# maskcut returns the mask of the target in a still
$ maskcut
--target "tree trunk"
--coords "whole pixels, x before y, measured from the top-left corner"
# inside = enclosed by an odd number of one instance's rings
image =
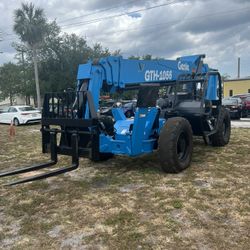
[[[26,105],[30,105],[30,96],[26,95],[25,99],[26,101]]]
[[[14,105],[13,104],[13,98],[12,93],[9,93],[10,106]]]
[[[37,58],[37,54],[36,49],[33,49],[33,60],[34,64],[35,80],[36,87],[37,101],[37,105],[39,110],[41,110],[41,102],[40,89],[39,82],[38,73]]]
[[[37,106],[37,96],[33,96],[33,101],[35,106]]]

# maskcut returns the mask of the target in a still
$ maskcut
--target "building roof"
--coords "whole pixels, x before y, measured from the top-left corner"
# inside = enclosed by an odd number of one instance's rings
[[[243,78],[239,78],[229,79],[225,79],[224,82],[238,81],[244,81],[249,80],[250,82],[250,77],[247,77]]]

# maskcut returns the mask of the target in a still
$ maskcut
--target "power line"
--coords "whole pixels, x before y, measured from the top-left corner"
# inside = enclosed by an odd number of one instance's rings
[[[12,33],[13,34],[9,33],[8,33],[4,31],[0,31],[0,35],[3,35],[3,37],[12,36],[16,35]]]
[[[124,6],[124,4],[121,5],[120,3],[119,5],[115,5],[112,7],[103,9],[90,13],[82,15],[76,17],[68,18],[70,19],[65,19],[61,21],[58,21],[59,25],[61,23],[67,22],[71,20],[74,20],[80,18],[94,15],[100,13],[115,9],[119,8]],[[131,0],[133,1],[126,2],[125,5],[129,5],[130,4],[137,1],[138,0]]]
[[[145,11],[161,7],[174,4],[180,2],[184,2],[188,0],[174,0],[174,1],[163,4],[151,6],[151,7],[144,8],[129,12],[117,14],[116,15],[108,16],[100,18],[89,20],[81,22],[67,24],[60,26],[62,27],[66,27],[74,25],[79,26],[83,24],[85,25],[93,23],[102,21],[106,19],[109,19],[126,15],[137,13],[143,11]],[[102,10],[99,11],[102,12],[112,9],[116,8],[118,7],[111,7],[113,8],[109,8]],[[17,35],[13,34],[9,34],[5,33],[6,34],[5,37],[8,36],[14,37]],[[130,3],[135,2],[135,0],[134,0],[126,3],[126,5]],[[10,41],[14,39],[12,39],[5,39],[5,41]],[[91,13],[88,15],[92,15],[96,13]],[[68,19],[61,21],[62,22],[66,21]],[[78,17],[74,17],[77,18],[82,17],[80,16]],[[117,6],[120,7],[121,7],[121,5]]]
[[[16,34],[11,34],[1,30],[0,32],[0,36],[1,34],[3,38],[9,36],[13,36]]]
[[[104,12],[124,6],[124,4],[123,4],[121,5],[116,5],[112,7],[103,9],[98,11],[76,17],[71,18],[63,20],[58,22],[59,23],[68,22],[66,21],[77,19],[83,17],[94,15],[98,13]],[[4,32],[5,33],[5,37],[10,36],[17,36],[14,34],[12,34]],[[61,27],[64,27],[74,25],[74,23],[70,23],[72,24],[66,24]],[[138,0],[133,0],[126,3],[125,4],[126,5],[127,5],[133,2],[135,2]],[[98,18],[98,20],[101,19],[110,18],[113,16],[110,16],[106,17]],[[89,22],[91,21],[91,23],[94,21],[96,22],[97,19],[92,20],[88,20],[84,22]],[[140,11],[141,10],[137,10],[132,12],[131,13],[135,13]],[[122,14],[123,15],[131,14],[130,13],[129,11],[128,13]],[[181,2],[184,1],[188,1],[186,0],[181,0]],[[163,6],[165,4],[158,6],[159,7]],[[150,7],[150,9],[156,7],[152,6],[154,7]],[[119,17],[121,14],[118,14]],[[170,0],[166,0],[168,1]],[[8,40],[10,40],[9,38]]]
[[[65,19],[57,21],[58,24],[62,23],[67,22],[70,20],[74,20],[82,17],[85,17],[97,14],[103,12],[121,7],[125,5],[131,4],[132,3],[137,1],[139,0],[131,0],[131,1],[124,3],[126,4],[113,5],[113,6],[109,8],[101,9],[101,10],[90,13],[75,17],[67,19]],[[0,31],[1,34],[1,32],[7,36],[14,36],[14,34],[11,34],[6,32]]]
[[[159,23],[157,24],[153,24],[145,26],[141,26],[136,28],[132,28],[120,30],[108,32],[103,33],[101,33],[106,35],[108,34],[112,34],[129,31],[134,30],[145,30],[154,28],[157,26],[166,26],[166,24],[176,24],[180,23],[184,21],[190,21],[194,19],[211,17],[219,15],[225,15],[229,13],[233,13],[237,12],[248,11],[250,10],[250,8],[240,8],[242,9],[237,9],[225,11],[218,12],[211,14],[196,16],[182,19],[181,21],[178,19],[166,22]],[[14,39],[12,39],[6,39],[2,41],[10,41]],[[167,28],[169,28],[168,26]]]
[[[14,34],[9,34],[11,35],[5,36],[3,36],[3,38],[7,37],[8,41],[10,39],[8,38],[13,38],[18,36]]]
[[[178,1],[174,0],[174,1],[163,4],[151,6],[151,7],[144,8],[133,11],[117,14],[100,18],[79,22],[67,24],[61,26],[63,29],[63,27],[76,26],[86,25],[98,22],[105,20],[110,19],[127,15],[135,14],[136,13],[149,10],[174,4],[187,1],[188,0],[180,0]]]
[[[190,21],[194,19],[201,18],[205,18],[220,15],[225,15],[229,13],[240,12],[245,11],[249,11],[250,9],[250,8],[242,8],[240,9],[218,12],[211,14],[196,16],[182,19],[181,21],[178,19],[166,22],[159,23],[155,24],[141,26],[136,28],[132,28],[120,30],[107,32],[101,33],[105,35],[110,34],[114,34],[118,33],[123,32],[134,30],[146,30],[154,28],[157,26],[164,26],[167,24],[176,24],[180,23],[184,21]],[[168,28],[170,27],[165,27]]]

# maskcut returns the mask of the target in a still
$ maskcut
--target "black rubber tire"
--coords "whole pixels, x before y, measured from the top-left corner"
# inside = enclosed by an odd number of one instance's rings
[[[113,136],[114,134],[114,122],[112,117],[111,116],[107,116],[103,115],[104,116],[100,116],[99,121],[102,122],[105,127],[105,131],[108,135]],[[91,160],[95,162],[104,161],[105,161],[113,157],[115,155],[111,153],[99,153],[99,159],[96,159],[92,158]],[[90,143],[89,146],[91,145]]]
[[[192,128],[189,122],[185,119],[181,117],[172,117],[174,118],[169,118],[164,126],[161,130],[160,135],[158,142],[158,151],[161,164],[163,171],[170,173],[178,173],[187,168],[190,164],[192,158],[193,144],[193,135]]]
[[[113,136],[114,134],[114,122],[112,117],[110,116],[104,116],[106,115],[102,116],[99,119],[100,123],[101,121],[105,127],[105,132],[109,135]]]
[[[231,131],[231,121],[229,111],[223,107],[221,107],[219,113],[217,123],[218,121],[218,130],[215,134],[211,135],[210,139],[211,139],[212,146],[224,146],[229,143]]]
[[[19,120],[17,119],[19,118],[14,118],[13,121],[14,126],[19,126],[20,124]]]
[[[98,161],[105,161],[110,159],[113,158],[114,154],[110,153],[100,153],[100,157]]]
[[[113,158],[114,154],[110,153],[99,153],[99,158],[90,158],[91,161],[96,162],[106,161],[112,158]]]
[[[106,161],[107,160],[113,158],[114,154],[110,153],[99,153],[99,158],[95,157],[94,159],[94,157],[90,157],[90,160],[94,162]],[[90,147],[91,145],[91,143],[87,145]]]

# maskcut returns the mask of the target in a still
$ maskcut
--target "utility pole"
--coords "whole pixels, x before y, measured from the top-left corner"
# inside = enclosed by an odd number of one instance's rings
[[[25,52],[22,47],[20,51],[21,53],[22,69],[23,73],[22,80],[25,87],[26,88],[27,83],[26,68],[25,64],[24,53]],[[26,93],[25,98],[26,105],[30,105],[30,98]]]
[[[238,57],[238,78],[240,78],[240,57]]]

